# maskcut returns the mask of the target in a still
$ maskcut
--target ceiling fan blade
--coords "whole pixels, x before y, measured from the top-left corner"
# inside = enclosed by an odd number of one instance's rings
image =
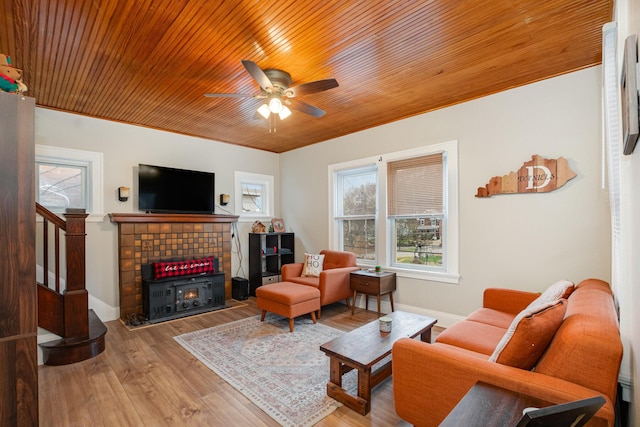
[[[321,117],[327,114],[323,110],[319,108],[299,100],[295,99],[290,99],[286,101],[291,107],[291,108],[304,113],[317,117]]]
[[[331,89],[339,86],[337,81],[334,78],[329,79],[319,80],[303,84],[287,89],[293,93],[293,96],[302,96],[323,91]]]
[[[247,71],[260,86],[264,90],[273,88],[273,85],[271,81],[261,68],[255,63],[246,59],[241,61]]]
[[[210,97],[228,97],[247,98],[254,97],[256,96],[248,94],[232,93],[207,93],[203,96]]]

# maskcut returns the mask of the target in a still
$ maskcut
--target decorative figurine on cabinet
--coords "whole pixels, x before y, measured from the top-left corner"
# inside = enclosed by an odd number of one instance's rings
[[[26,85],[21,81],[22,75],[22,69],[14,68],[11,64],[11,59],[8,55],[0,54],[0,90],[11,93],[19,93],[21,94],[27,91]]]

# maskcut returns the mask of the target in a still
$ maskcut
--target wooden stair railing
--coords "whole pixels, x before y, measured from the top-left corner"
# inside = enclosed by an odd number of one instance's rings
[[[36,203],[36,214],[42,217],[42,226],[41,242],[35,246],[42,249],[41,259],[43,271],[43,282],[38,284],[38,326],[57,334],[61,339],[41,344],[44,363],[50,365],[60,365],[78,362],[96,356],[104,350],[104,338],[106,328],[92,310],[88,309],[88,293],[86,289],[85,232],[85,221],[88,214],[82,209],[69,209],[63,214],[64,220],[40,204]],[[61,258],[64,259],[66,278],[62,284]],[[61,231],[64,235],[64,250],[61,244],[60,237]],[[49,274],[54,274],[53,284],[49,283]],[[50,243],[50,235],[54,237]]]

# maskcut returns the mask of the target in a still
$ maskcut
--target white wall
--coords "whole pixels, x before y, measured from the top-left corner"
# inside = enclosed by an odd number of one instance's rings
[[[87,223],[87,286],[93,307],[103,320],[111,320],[119,316],[117,225],[110,222],[107,214],[117,212],[126,213],[137,212],[137,165],[143,163],[215,172],[216,202],[220,193],[234,194],[234,170],[273,175],[277,184],[279,177],[279,160],[276,154],[253,149],[103,120],[45,109],[37,108],[35,120],[36,144],[46,145],[102,152],[104,156],[104,215],[101,221]],[[132,197],[126,202],[118,202],[116,189],[121,186],[131,187]],[[233,213],[234,200],[223,208],[216,206],[216,213]],[[239,228],[243,241],[247,241],[247,224],[241,223]],[[232,258],[232,274],[236,273],[238,266],[238,256]],[[279,204],[279,192],[276,185],[276,208]],[[246,244],[242,248],[246,260]]]
[[[621,319],[621,332],[625,345],[625,353],[621,369],[621,378],[627,378],[634,384],[639,384],[640,378],[640,312],[638,308],[640,304],[640,264],[638,260],[640,256],[640,226],[637,221],[640,213],[640,148],[636,147],[635,152],[628,156],[623,156],[621,166],[621,234],[622,242],[621,277],[623,292],[620,309]],[[623,43],[628,35],[635,34],[640,37],[640,3],[636,0],[623,0],[617,3],[616,20],[618,27],[618,59],[621,64]],[[640,392],[632,387],[630,394],[629,426],[640,425]]]
[[[328,165],[349,160],[453,140],[459,140],[460,202],[460,283],[455,285],[399,277],[394,301],[400,307],[416,311],[439,312],[442,325],[481,306],[482,291],[489,286],[502,286],[534,291],[541,291],[557,280],[565,278],[577,282],[590,276],[610,281],[610,222],[607,191],[601,188],[601,67],[596,67],[523,87],[289,152],[281,155],[281,173],[282,215],[288,226],[297,233],[296,249],[298,258],[305,252],[318,251],[328,246]],[[565,157],[578,176],[553,193],[501,195],[483,199],[475,198],[477,188],[485,185],[491,177],[516,170],[535,153],[548,158]]]

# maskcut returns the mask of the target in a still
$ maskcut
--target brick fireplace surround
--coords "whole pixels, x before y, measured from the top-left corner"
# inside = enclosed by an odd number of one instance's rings
[[[225,299],[231,299],[231,226],[239,217],[228,215],[147,214],[109,213],[110,221],[118,224],[120,318],[126,321],[130,314],[143,315],[141,265],[159,261],[195,259],[213,256],[219,259],[220,270],[225,273]]]

